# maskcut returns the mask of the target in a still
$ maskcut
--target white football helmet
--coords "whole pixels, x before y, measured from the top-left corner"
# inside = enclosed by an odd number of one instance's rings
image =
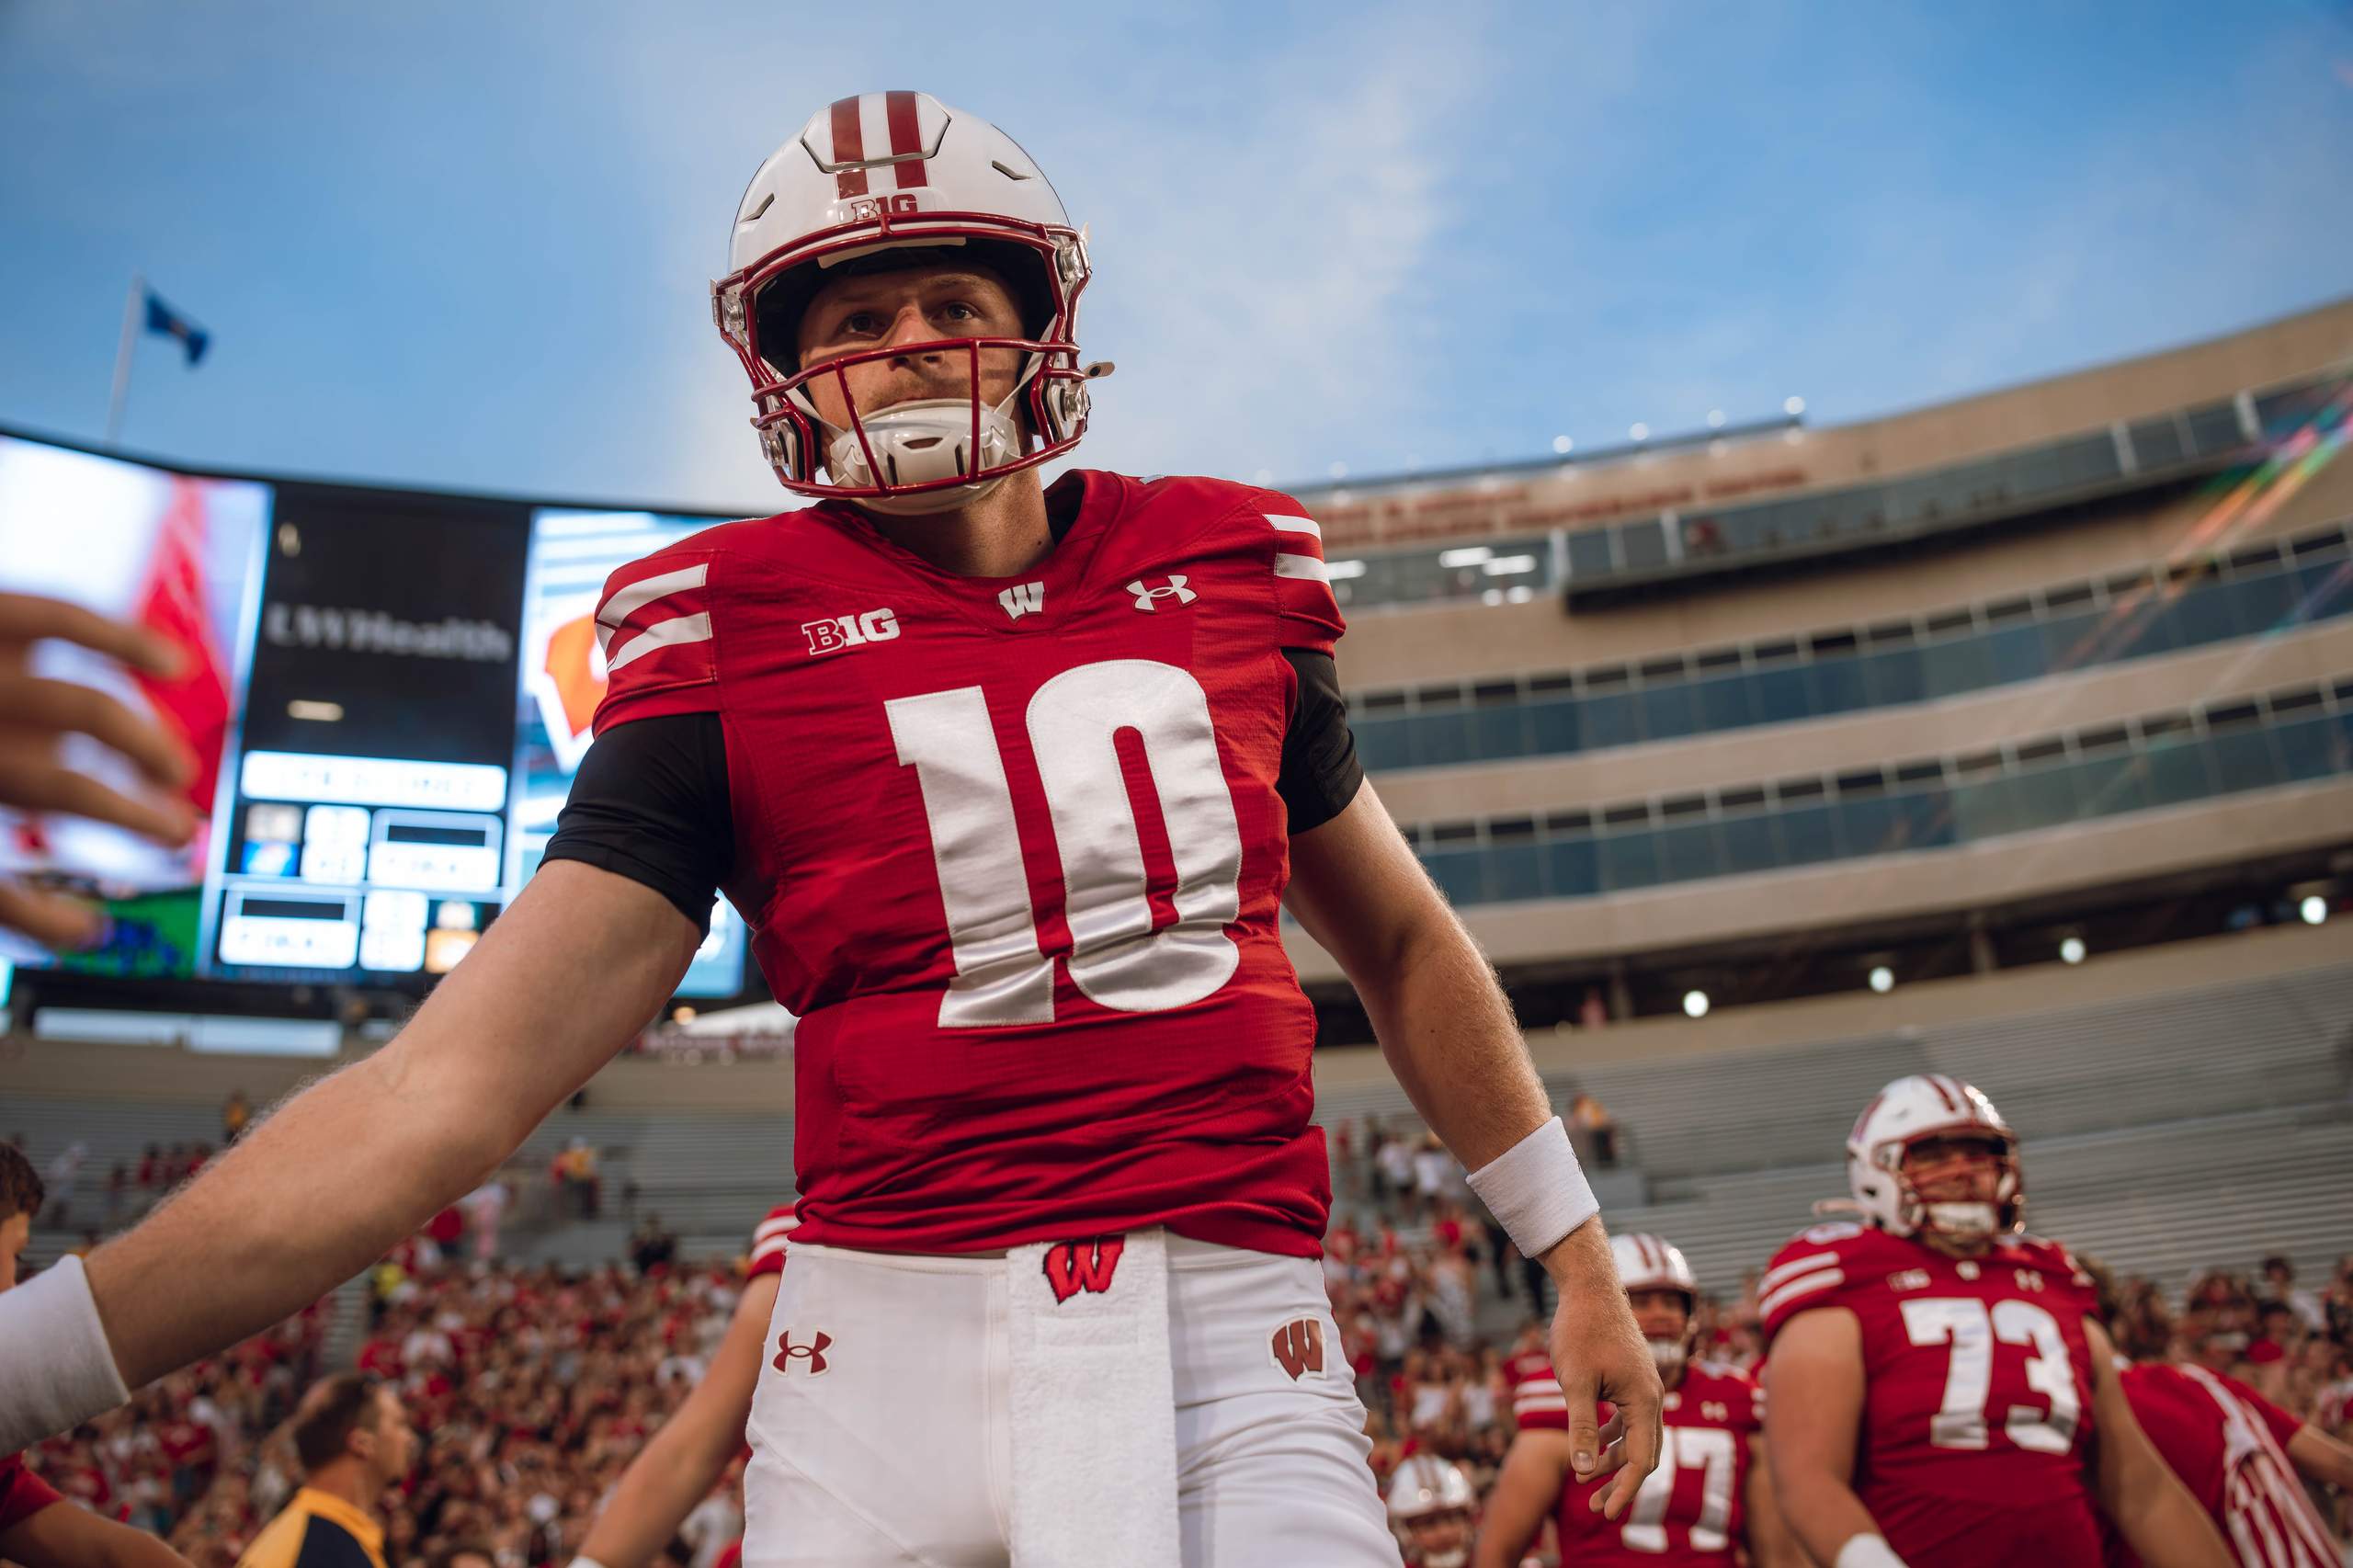
[[[1463,1568],[1471,1557],[1471,1519],[1477,1507],[1477,1495],[1463,1470],[1438,1454],[1415,1454],[1400,1463],[1392,1479],[1387,1504],[1389,1522],[1399,1540],[1421,1568]],[[1461,1513],[1463,1526],[1460,1545],[1434,1549],[1416,1539],[1416,1526],[1427,1529],[1443,1515]]]
[[[779,480],[796,494],[853,500],[873,510],[906,515],[969,505],[1014,472],[1070,451],[1087,426],[1089,373],[1078,365],[1075,324],[1079,297],[1091,275],[1086,242],[1036,164],[1002,131],[923,94],[894,90],[836,100],[760,166],[742,199],[731,237],[729,274],[712,284],[714,320],[753,381],[754,426]],[[1005,277],[1023,312],[1025,337],[953,339],[850,354],[803,370],[798,365],[799,320],[829,269],[894,250],[937,251],[984,265]],[[861,416],[852,406],[846,430],[822,421],[806,388],[817,377],[840,377],[848,366],[922,349],[965,354],[971,369],[971,396],[905,403]],[[995,407],[979,398],[982,349],[1017,349],[1023,357],[1015,392]],[[1017,400],[1029,417],[1026,435],[1011,412]]]
[[[1681,1250],[1655,1234],[1631,1233],[1610,1237],[1611,1251],[1622,1288],[1630,1293],[1640,1289],[1679,1291],[1685,1299],[1687,1323],[1683,1335],[1672,1340],[1652,1339],[1648,1341],[1661,1376],[1671,1378],[1686,1365],[1698,1333],[1697,1313],[1699,1292],[1696,1278]]]
[[[2017,1231],[2024,1215],[2025,1191],[2017,1135],[1987,1097],[1973,1086],[1944,1074],[1915,1074],[1889,1083],[1864,1108],[1847,1142],[1847,1163],[1853,1204],[1873,1223],[1893,1234],[1908,1237],[1927,1229],[1962,1240]],[[1995,1142],[2001,1172],[1994,1202],[1925,1202],[1904,1170],[1905,1153],[1913,1144],[1926,1138],[1975,1133]]]

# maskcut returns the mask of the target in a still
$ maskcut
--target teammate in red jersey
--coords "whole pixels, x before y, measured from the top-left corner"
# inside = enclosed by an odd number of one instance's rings
[[[773,992],[801,1016],[795,1052],[798,1234],[751,1417],[745,1562],[1043,1562],[1370,1564],[1393,1552],[1314,1257],[1328,1208],[1326,1155],[1311,1120],[1313,1020],[1278,934],[1286,906],[1352,978],[1399,1078],[1518,1247],[1562,1285],[1551,1346],[1574,1413],[1608,1399],[1627,1420],[1623,1444],[1605,1449],[1590,1413],[1571,1415],[1580,1473],[1622,1464],[1608,1506],[1621,1512],[1655,1460],[1659,1381],[1617,1284],[1595,1205],[1492,974],[1360,777],[1332,662],[1342,627],[1313,521],[1288,496],[1215,480],[1037,475],[1085,432],[1090,376],[1074,336],[1089,254],[1037,165],[996,129],[913,92],[836,102],[761,166],[736,213],[714,314],[754,383],[756,430],[781,482],[814,506],[714,528],[612,575],[597,617],[610,687],[543,869],[393,1042],[284,1107],[165,1209],[18,1312],[0,1305],[0,1436],[47,1430],[318,1295],[464,1190],[584,1082],[673,991],[720,888],[744,915]],[[214,1261],[201,1297],[183,1289],[186,1256]]]
[[[1680,1249],[1653,1234],[1627,1234],[1611,1238],[1620,1275],[1665,1387],[1661,1460],[1622,1520],[1608,1521],[1593,1507],[1595,1483],[1574,1478],[1568,1456],[1566,1405],[1559,1384],[1540,1357],[1516,1356],[1507,1361],[1518,1432],[1490,1496],[1474,1561],[1478,1568],[1516,1568],[1539,1538],[1545,1517],[1554,1517],[1562,1561],[1633,1568],[1653,1564],[1802,1568],[1804,1558],[1781,1525],[1761,1451],[1763,1392],[1735,1367],[1694,1358],[1698,1282]]]
[[[2230,1557],[2210,1521],[2159,1459],[2125,1403],[2088,1278],[2061,1246],[2019,1233],[2025,1193],[2016,1135],[1981,1092],[1949,1076],[1915,1075],[1892,1082],[1866,1107],[1847,1142],[1848,1185],[1862,1222],[1816,1225],[1780,1249],[1759,1284],[1769,1355],[1768,1443],[1779,1496],[1793,1530],[1818,1562],[1848,1568],[1900,1562],[1917,1568],[2009,1568],[2017,1563],[2097,1563],[2101,1549],[2095,1498],[2152,1564],[2223,1568]]]
[[[2120,1376],[2133,1414],[2166,1463],[2214,1520],[2244,1568],[2342,1568],[2345,1556],[2298,1478],[2353,1494],[2353,1448],[2274,1404],[2237,1380],[2192,1364],[2168,1363],[2170,1317],[2123,1319],[2110,1275],[2086,1259],[2086,1267],[2097,1282],[2101,1312],[2120,1355]],[[2108,1542],[2108,1568],[2138,1568],[2139,1559],[2111,1528]]]
[[[185,1559],[160,1540],[79,1506],[66,1506],[60,1493],[26,1465],[20,1453],[0,1454],[0,1560],[27,1568],[189,1568]],[[45,1186],[29,1159],[14,1145],[0,1144],[0,1293],[12,1290],[18,1279],[19,1258],[29,1239],[32,1221],[45,1202]]]
[[[1472,1539],[1478,1521],[1478,1501],[1474,1488],[1461,1467],[1438,1454],[1425,1453],[1406,1457],[1391,1478],[1387,1499],[1388,1518],[1403,1554],[1404,1568],[1462,1568],[1470,1561]]]
[[[745,1267],[746,1277],[724,1336],[698,1384],[625,1470],[585,1537],[572,1568],[644,1568],[655,1561],[686,1519],[745,1448],[746,1425],[763,1362],[767,1331],[788,1249],[787,1238],[798,1224],[793,1203],[773,1209],[756,1229]]]

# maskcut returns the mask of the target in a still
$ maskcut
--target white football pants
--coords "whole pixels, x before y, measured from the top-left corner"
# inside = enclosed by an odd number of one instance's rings
[[[1007,1330],[1028,1310],[1017,1291],[1055,1287],[1041,1311],[1048,1354],[1093,1301],[1089,1290],[1120,1284],[1141,1268],[1075,1279],[1102,1256],[1044,1258],[1034,1246],[1002,1256],[894,1256],[796,1244],[784,1269],[747,1434],[755,1452],[745,1473],[745,1567],[1114,1568],[1099,1551],[1082,1561],[1061,1546],[1014,1558],[1014,1382],[1024,1361]],[[1400,1560],[1369,1464],[1364,1418],[1315,1262],[1197,1243],[1154,1232],[1148,1262],[1165,1271],[1166,1368],[1151,1369],[1174,1393],[1175,1542],[1184,1568],[1394,1568]],[[1099,1516],[1110,1532],[1154,1501],[1088,1474],[1075,1507]],[[1166,1428],[1156,1438],[1165,1471]],[[1037,1540],[1034,1515],[1022,1539]]]

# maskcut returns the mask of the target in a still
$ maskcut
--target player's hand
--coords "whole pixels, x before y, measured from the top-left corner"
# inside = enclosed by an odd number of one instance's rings
[[[1663,1386],[1648,1345],[1641,1334],[1617,1275],[1601,1222],[1595,1218],[1546,1253],[1542,1260],[1560,1293],[1550,1341],[1551,1357],[1566,1401],[1574,1476],[1580,1482],[1615,1473],[1610,1484],[1594,1492],[1590,1506],[1613,1522],[1622,1516],[1659,1460]],[[1615,1408],[1608,1424],[1597,1423],[1597,1403],[1605,1401]]]
[[[164,796],[186,784],[195,767],[183,744],[167,729],[106,693],[76,683],[35,677],[30,672],[30,647],[39,639],[58,638],[112,657],[137,670],[169,678],[182,665],[178,649],[142,627],[102,617],[79,606],[40,597],[0,593],[0,805],[32,812],[63,812],[117,825],[171,846],[186,844],[195,832],[195,815],[187,802]],[[40,893],[0,880],[0,925],[53,948],[85,945],[102,934],[101,916],[75,899]],[[126,757],[158,793],[156,798],[133,797],[65,766],[59,759],[56,743],[68,733],[86,734]]]

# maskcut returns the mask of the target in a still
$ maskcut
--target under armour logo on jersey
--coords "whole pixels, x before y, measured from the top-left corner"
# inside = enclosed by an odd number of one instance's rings
[[[1180,604],[1190,604],[1199,596],[1187,586],[1188,577],[1183,574],[1173,574],[1165,585],[1148,588],[1142,580],[1131,581],[1126,585],[1127,590],[1135,596],[1135,609],[1152,612],[1155,608],[1155,600],[1172,597]]]
[[[821,1375],[827,1369],[824,1353],[832,1343],[830,1335],[822,1331],[815,1332],[812,1342],[796,1346],[790,1340],[791,1330],[788,1327],[779,1337],[779,1349],[772,1363],[777,1370],[789,1373],[794,1359],[805,1359],[808,1364],[806,1369],[810,1375]]]
[[[1323,1373],[1325,1363],[1322,1324],[1318,1319],[1303,1318],[1285,1324],[1274,1331],[1270,1346],[1276,1364],[1295,1382],[1306,1372]]]
[[[1082,1290],[1101,1294],[1109,1290],[1124,1244],[1121,1236],[1108,1236],[1082,1242],[1059,1244],[1050,1247],[1043,1256],[1043,1271],[1058,1304],[1067,1301]]]
[[[997,597],[1001,606],[1011,619],[1017,620],[1024,613],[1042,613],[1045,585],[1041,582],[1030,582],[1000,590]]]
[[[811,655],[827,654],[848,648],[897,638],[901,631],[893,611],[886,608],[866,612],[802,623],[801,629],[807,638]]]

